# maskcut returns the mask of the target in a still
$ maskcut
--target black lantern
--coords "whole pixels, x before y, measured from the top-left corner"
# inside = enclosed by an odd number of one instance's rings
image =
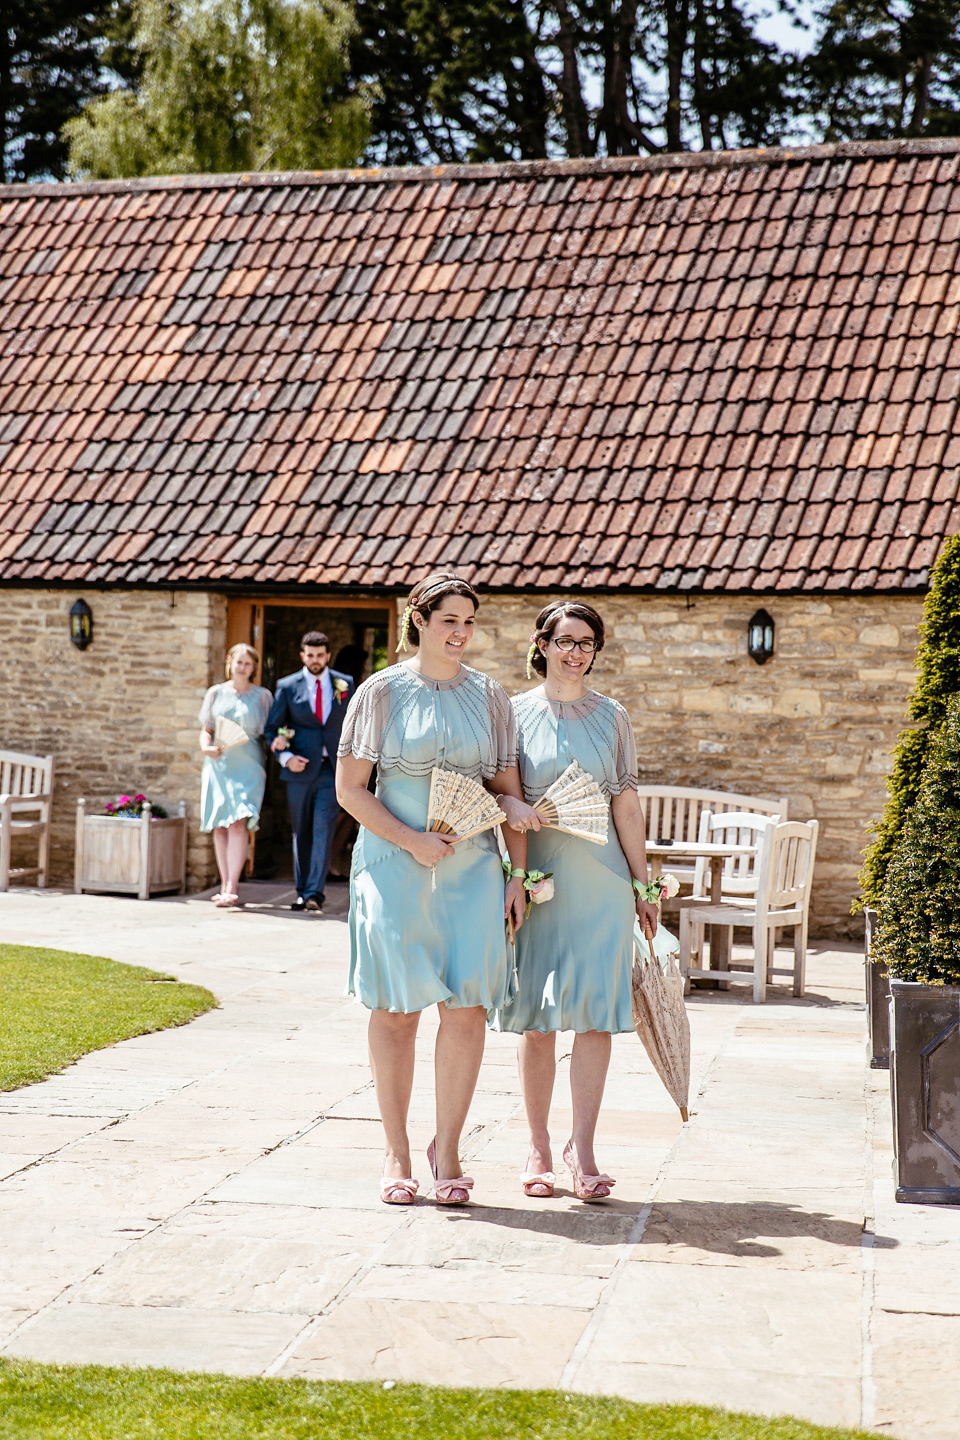
[[[774,619],[762,608],[754,614],[748,624],[748,651],[755,662],[762,665],[774,655]]]
[[[83,652],[91,643],[93,634],[93,616],[90,607],[82,600],[77,600],[69,612],[70,630],[70,637],[73,644]]]

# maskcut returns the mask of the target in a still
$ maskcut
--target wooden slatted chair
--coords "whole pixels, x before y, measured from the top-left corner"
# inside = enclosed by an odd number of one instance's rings
[[[38,888],[46,887],[49,861],[50,832],[53,789],[54,759],[52,755],[41,757],[13,751],[0,750],[0,892],[8,891],[11,880],[35,876]],[[38,862],[36,866],[10,869],[13,837],[26,835],[38,837]]]
[[[771,823],[760,832],[755,896],[732,897],[717,904],[687,906],[681,910],[680,938],[680,967],[685,976],[706,976],[731,983],[752,983],[755,1003],[766,999],[766,985],[777,975],[792,975],[794,996],[801,997],[804,992],[809,909],[818,833],[818,821]],[[717,970],[691,966],[692,927],[706,924],[729,927],[731,944],[734,925],[752,929],[754,956],[751,970]],[[794,961],[790,969],[775,966],[776,931],[786,927],[794,928]]]
[[[647,837],[651,840],[695,841],[699,838],[701,814],[705,811],[721,814],[733,811],[750,812],[765,816],[777,816],[784,821],[788,819],[789,801],[787,797],[776,799],[689,787],[641,785],[638,792],[644,811]],[[675,874],[681,884],[693,885],[697,869],[692,863],[672,864],[668,855],[656,860],[658,866]]]
[[[768,816],[752,812],[731,811],[716,815],[705,809],[700,816],[699,841],[703,843],[725,843],[755,847],[753,854],[728,857],[718,862],[721,866],[720,884],[722,900],[727,901],[756,896],[759,875],[759,842],[764,829],[781,819],[780,815]],[[706,931],[706,924],[695,912],[711,904],[712,863],[705,859],[697,859],[695,866],[693,887],[690,895],[677,900],[676,904],[681,911],[691,910],[684,922],[689,966],[698,965]],[[711,963],[715,968],[726,969],[725,959],[711,954]],[[721,982],[721,989],[727,989],[726,982]],[[724,946],[723,957],[729,953]]]

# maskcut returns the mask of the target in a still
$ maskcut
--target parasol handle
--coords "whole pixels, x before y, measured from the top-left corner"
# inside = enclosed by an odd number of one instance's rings
[[[506,919],[507,934],[511,945],[515,945],[516,935],[516,930],[513,916],[512,907],[508,913]]]

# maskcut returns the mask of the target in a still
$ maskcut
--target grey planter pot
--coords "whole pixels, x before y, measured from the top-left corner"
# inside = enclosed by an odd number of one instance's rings
[[[901,1202],[960,1205],[960,986],[940,987],[894,980],[891,984],[891,1085],[894,1131],[896,1200]]]
[[[865,908],[865,975],[870,1047],[870,1067],[876,1069],[890,1069],[890,978],[886,966],[872,959],[872,940],[877,921],[877,911]]]

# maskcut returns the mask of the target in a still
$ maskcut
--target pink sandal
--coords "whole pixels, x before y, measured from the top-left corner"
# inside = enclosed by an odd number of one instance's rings
[[[555,1191],[556,1176],[554,1172],[547,1171],[539,1174],[524,1172],[520,1178],[524,1194],[529,1198],[553,1198]]]
[[[435,1149],[435,1137],[428,1147],[427,1156],[434,1182],[436,1203],[444,1205],[461,1205],[469,1203],[471,1191],[475,1182],[471,1177],[463,1176],[439,1180],[436,1166]]]
[[[383,1203],[393,1205],[410,1205],[415,1202],[420,1183],[415,1179],[409,1178],[393,1178],[381,1177],[380,1184],[380,1197]]]
[[[612,1187],[616,1184],[615,1180],[605,1174],[589,1175],[583,1173],[574,1157],[573,1142],[569,1141],[563,1152],[563,1159],[571,1173],[576,1198],[588,1203],[608,1198]]]

